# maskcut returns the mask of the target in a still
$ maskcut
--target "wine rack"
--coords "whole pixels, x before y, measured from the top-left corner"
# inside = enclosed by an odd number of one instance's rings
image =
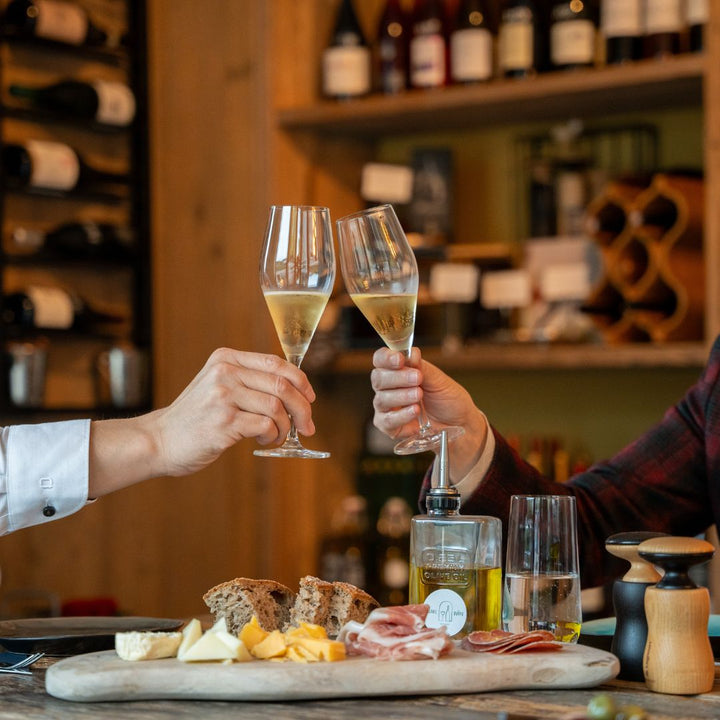
[[[591,314],[608,342],[642,341],[663,342],[701,340],[704,334],[705,276],[703,255],[704,184],[702,178],[660,173],[653,176],[648,186],[618,182],[610,183],[588,208],[588,230],[602,251],[604,274],[587,303],[587,309]]]
[[[92,309],[124,316],[124,322],[89,330],[18,329],[0,321],[0,341],[6,350],[0,357],[0,414],[11,419],[18,414],[105,416],[144,410],[152,406],[152,385],[150,375],[152,349],[147,99],[146,14],[145,0],[69,0],[85,10],[93,23],[109,33],[110,41],[104,46],[76,45],[23,35],[0,23],[0,147],[39,140],[69,144],[89,166],[119,175],[117,185],[89,184],[68,190],[26,187],[7,176],[5,168],[0,179],[0,297],[32,285],[62,287],[83,298]],[[10,93],[10,86],[45,87],[64,80],[119,83],[129,86],[135,101],[135,115],[129,126],[81,117],[71,111],[45,109]],[[100,253],[61,252],[49,247],[23,247],[12,239],[18,227],[39,238],[69,223],[121,228],[133,237],[133,249],[124,256],[103,257]],[[109,402],[99,359],[115,344],[139,349],[147,361],[144,400],[127,408]],[[13,361],[7,349],[10,343],[41,344],[47,351],[45,386],[42,400],[17,404],[9,387]],[[5,10],[9,0],[0,0],[0,14]]]

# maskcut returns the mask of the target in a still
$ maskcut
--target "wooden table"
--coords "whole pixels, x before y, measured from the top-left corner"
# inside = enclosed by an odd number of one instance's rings
[[[0,719],[31,720],[37,718],[56,720],[82,720],[86,718],[131,718],[135,720],[241,718],[251,720],[270,717],[286,720],[425,720],[435,717],[444,720],[518,720],[522,718],[539,718],[557,720],[582,712],[590,699],[599,692],[610,692],[618,704],[631,703],[640,705],[648,711],[652,720],[692,720],[704,718],[720,719],[720,681],[716,681],[713,692],[700,696],[688,697],[655,694],[647,691],[642,683],[614,681],[594,689],[497,692],[481,694],[355,699],[282,703],[243,703],[192,701],[144,701],[128,703],[71,703],[47,696],[44,686],[45,670],[54,660],[43,659],[35,665],[32,676],[0,675]]]

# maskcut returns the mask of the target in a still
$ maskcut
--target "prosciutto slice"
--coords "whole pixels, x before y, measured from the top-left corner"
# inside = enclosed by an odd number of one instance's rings
[[[455,645],[447,635],[446,627],[434,628],[426,628],[425,621],[430,608],[425,604],[378,608],[371,612],[363,624],[353,621],[345,623],[338,636],[338,640],[344,642],[348,654],[363,655],[389,660],[407,660],[436,659],[449,653]]]

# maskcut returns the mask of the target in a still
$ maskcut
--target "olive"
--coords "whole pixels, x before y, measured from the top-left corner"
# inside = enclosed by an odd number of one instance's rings
[[[615,716],[615,720],[645,720],[647,717],[645,710],[641,707],[636,705],[622,705]]]
[[[592,698],[588,704],[586,712],[588,720],[615,720],[617,710],[613,698],[607,694],[598,694]]]

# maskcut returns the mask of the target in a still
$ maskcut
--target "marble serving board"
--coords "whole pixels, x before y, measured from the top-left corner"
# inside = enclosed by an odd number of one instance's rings
[[[60,699],[83,702],[155,699],[243,701],[274,701],[392,695],[449,694],[515,689],[577,688],[595,686],[615,677],[620,669],[618,659],[608,652],[580,645],[567,645],[559,651],[522,653],[511,655],[478,654],[456,649],[449,655],[438,660],[406,661],[387,661],[355,656],[343,661],[302,664],[290,662],[257,661],[230,664],[210,663],[185,663],[172,659],[131,662],[121,660],[114,651],[90,653],[61,660],[48,669],[46,677],[46,692]]]

